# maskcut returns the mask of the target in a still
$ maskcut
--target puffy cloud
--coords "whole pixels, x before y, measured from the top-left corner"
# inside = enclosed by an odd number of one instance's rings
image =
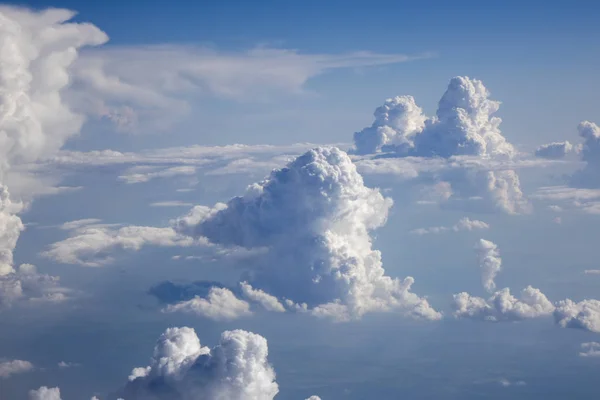
[[[184,247],[203,244],[202,240],[196,240],[190,237],[180,234],[170,227],[163,228],[139,226],[127,226],[116,229],[110,226],[96,225],[86,225],[82,223],[75,231],[73,236],[58,242],[51,244],[48,250],[42,253],[46,257],[62,263],[96,267],[112,263],[114,260],[110,253],[119,250],[139,251],[143,247],[149,245],[173,247],[178,246]]]
[[[383,150],[391,150],[401,155],[408,155],[430,157],[448,157],[460,155],[497,156],[513,156],[515,151],[512,145],[506,141],[499,128],[501,119],[493,115],[499,110],[500,102],[489,99],[490,94],[481,81],[464,77],[454,77],[450,82],[446,91],[439,102],[436,117],[426,118],[411,96],[403,96],[390,99],[375,111],[375,121],[372,126],[355,134],[355,146],[358,153],[363,154],[373,153]]]
[[[522,290],[520,298],[518,299],[512,296],[509,289],[505,288],[494,293],[488,300],[478,297],[472,296],[464,292],[454,295],[454,315],[459,318],[468,318],[491,321],[515,321],[545,316],[551,315],[555,307],[539,289],[529,286]]]
[[[600,357],[600,343],[596,342],[588,342],[586,343],[582,343],[581,345],[582,351],[578,354],[582,357]]]
[[[584,141],[581,152],[581,160],[587,163],[584,168],[573,175],[571,181],[572,185],[579,187],[589,187],[596,188],[600,187],[600,127],[593,122],[583,121],[578,126],[579,135]]]
[[[28,264],[22,264],[16,270],[0,276],[0,308],[9,307],[15,303],[25,301],[37,303],[43,302],[48,303],[55,303],[67,300],[68,290],[59,286],[59,278],[58,277],[37,273],[35,266]]]
[[[258,303],[264,308],[268,311],[281,312],[286,312],[284,307],[275,296],[273,296],[259,289],[254,289],[251,285],[246,282],[242,282],[241,285],[242,292],[245,297],[254,302]]]
[[[493,115],[498,111],[500,103],[489,98],[490,94],[481,81],[464,77],[455,77],[450,82],[438,105],[436,117],[425,118],[410,96],[399,97],[387,101],[385,105],[377,109],[373,126],[355,134],[355,151],[360,154],[372,154],[383,151],[388,153],[380,157],[410,157],[410,162],[400,164],[396,161],[378,160],[367,160],[362,162],[361,171],[382,173],[382,170],[410,178],[418,177],[421,166],[415,167],[414,158],[434,159],[437,171],[427,171],[437,180],[451,184],[447,200],[468,200],[480,197],[486,208],[490,206],[510,214],[528,213],[530,209],[529,203],[524,198],[516,172],[505,167],[497,170],[484,170],[468,163],[461,165],[458,158],[469,156],[477,162],[496,160],[505,164],[510,163],[516,154],[514,147],[505,139],[499,128],[501,119]],[[469,201],[469,208],[476,205]]]
[[[566,299],[557,303],[556,309],[554,312],[554,316],[556,323],[565,328],[574,328],[587,330],[593,332],[600,333],[600,301],[593,299],[584,300],[578,303],[568,299]]]
[[[36,390],[31,390],[29,393],[29,400],[61,400],[60,388],[56,387],[54,388],[50,388],[43,386]]]
[[[501,269],[501,259],[497,245],[490,241],[481,238],[476,248],[478,254],[482,277],[482,283],[484,287],[488,292],[492,292],[496,289],[496,285],[494,279]]]
[[[440,314],[431,308],[427,300],[409,292],[414,279],[409,277],[402,281],[385,275],[380,252],[372,249],[370,231],[384,224],[393,201],[382,196],[379,190],[367,188],[349,157],[338,148],[316,148],[295,159],[284,168],[275,170],[264,181],[249,186],[246,193],[214,208],[196,207],[185,217],[173,223],[176,229],[182,233],[205,237],[217,244],[239,246],[248,248],[265,247],[269,248],[264,268],[254,274],[251,284],[273,295],[308,303],[318,315],[327,315],[343,319],[359,317],[368,311],[385,311],[395,308],[410,314],[431,319],[440,319]]]
[[[0,361],[0,378],[7,378],[14,374],[18,374],[28,372],[34,369],[33,364],[27,361],[21,360],[11,360],[9,361]]]
[[[21,210],[21,205],[12,203],[8,191],[6,187],[0,185],[0,276],[13,272],[13,252],[15,248],[21,232],[25,229],[20,218],[15,213]]]
[[[570,152],[574,151],[575,147],[568,141],[562,142],[555,142],[539,146],[535,151],[535,156],[548,159],[560,159],[565,157]]]
[[[195,399],[272,400],[279,391],[275,378],[275,373],[268,361],[268,348],[266,339],[259,335],[241,330],[223,332],[218,346],[211,349],[202,346],[193,328],[168,328],[158,339],[150,365],[146,367],[133,369],[122,395],[128,400],[161,400]]]
[[[226,288],[213,287],[209,290],[207,298],[196,296],[192,299],[167,306],[165,312],[187,312],[196,314],[208,318],[216,320],[231,320],[250,315],[250,305],[246,301],[238,299],[233,292]]]
[[[375,153],[387,148],[391,148],[401,152],[406,153],[414,147],[414,137],[416,133],[423,130],[426,118],[423,114],[421,108],[417,106],[412,96],[398,96],[398,97],[387,99],[384,104],[375,110],[374,115],[375,119],[371,127],[366,128],[361,131],[354,134],[354,141],[357,154],[370,154]]]
[[[488,229],[489,225],[483,221],[477,220],[472,220],[468,217],[464,217],[451,227],[442,226],[426,228],[419,228],[411,231],[410,233],[418,235],[435,234],[451,231],[457,232],[462,231],[468,231],[484,229]]]

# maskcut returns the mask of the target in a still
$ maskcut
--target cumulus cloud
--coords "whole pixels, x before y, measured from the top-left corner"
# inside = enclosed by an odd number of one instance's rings
[[[481,81],[464,77],[454,77],[450,82],[446,91],[439,102],[436,117],[426,118],[411,96],[402,96],[386,100],[385,104],[375,111],[375,121],[372,126],[355,134],[355,146],[358,153],[363,154],[374,153],[382,150],[392,151],[402,155],[446,158],[459,155],[498,156],[513,156],[515,151],[512,145],[506,141],[499,128],[501,119],[493,115],[499,110],[500,102],[489,99],[490,94]]]
[[[275,296],[273,296],[259,289],[254,289],[251,285],[246,282],[242,282],[241,285],[242,292],[246,298],[254,302],[259,304],[268,311],[279,312],[286,312],[284,307]]]
[[[496,285],[494,279],[501,269],[501,260],[499,251],[497,245],[490,241],[481,238],[476,248],[479,259],[482,277],[482,283],[484,287],[488,292],[492,292],[496,289]]]
[[[454,295],[454,315],[459,318],[467,318],[491,321],[516,321],[551,315],[555,307],[539,289],[529,286],[522,290],[520,298],[512,296],[509,289],[505,288],[496,292],[487,300],[479,297],[475,297],[465,292]]]
[[[34,368],[33,364],[27,361],[21,360],[0,361],[0,378],[7,378],[14,374],[18,374],[28,372],[33,370]]]
[[[238,299],[234,293],[227,288],[213,287],[209,290],[207,298],[196,296],[192,299],[167,306],[165,309],[166,312],[186,312],[191,313],[211,319],[216,320],[231,320],[246,316],[251,315],[250,306],[248,302]]]
[[[74,232],[73,236],[50,245],[48,250],[41,254],[46,257],[58,262],[68,264],[77,264],[85,266],[96,267],[111,264],[114,260],[112,254],[119,250],[138,251],[143,247],[149,245],[172,247],[186,247],[206,243],[181,234],[169,227],[163,228],[139,226],[124,226],[116,229],[110,226],[94,225],[86,225],[82,223]]]
[[[585,187],[596,188],[600,187],[600,127],[594,123],[589,121],[583,121],[578,126],[579,136],[584,140],[581,151],[581,158],[586,164],[584,168],[573,175],[570,183],[576,187]]]
[[[18,302],[41,303],[55,303],[64,301],[68,299],[68,290],[59,286],[59,277],[43,274],[39,274],[35,266],[28,264],[22,264],[16,269],[14,269],[10,272],[0,276],[0,309],[9,307]]]
[[[555,142],[539,146],[535,151],[535,156],[548,159],[559,159],[563,158],[568,154],[576,149],[570,142],[566,141],[562,142]]]
[[[361,168],[381,173],[383,167],[396,174],[402,174],[409,178],[418,176],[420,167],[415,167],[415,158],[434,159],[439,171],[428,171],[435,179],[451,185],[447,200],[471,200],[478,197],[486,207],[490,206],[510,214],[527,213],[530,207],[523,195],[516,172],[505,167],[496,171],[480,169],[468,164],[457,165],[457,157],[472,157],[477,162],[493,160],[504,163],[511,163],[517,152],[502,134],[499,127],[501,119],[493,115],[498,111],[500,103],[489,98],[490,94],[481,81],[464,77],[455,77],[450,82],[438,105],[436,117],[425,118],[411,96],[404,96],[389,100],[375,112],[376,119],[372,126],[355,134],[355,152],[359,154],[373,154],[384,152],[382,158],[409,157],[411,162],[398,165],[398,161],[363,160]],[[469,208],[479,205],[471,202]]]
[[[193,328],[168,328],[158,340],[149,367],[134,368],[123,391],[123,397],[129,400],[179,400],[191,399],[272,400],[279,391],[275,378],[275,373],[268,361],[268,348],[266,339],[259,335],[241,330],[223,332],[219,344],[212,349],[202,346]]]
[[[29,393],[29,400],[61,400],[60,388],[56,387],[54,388],[50,388],[43,386],[36,390],[31,390]]]
[[[588,299],[577,303],[569,299],[567,299],[557,303],[556,309],[554,312],[554,316],[556,323],[565,328],[572,328],[581,329],[593,332],[600,333],[600,300]]]
[[[450,231],[458,232],[461,231],[468,231],[485,229],[489,229],[489,225],[483,221],[477,220],[472,220],[468,217],[464,217],[451,227],[443,226],[434,227],[426,228],[420,228],[410,231],[411,234],[419,235],[434,234],[438,234]]]
[[[409,291],[414,281],[411,277],[401,280],[386,276],[382,265],[380,252],[372,249],[370,231],[384,224],[393,201],[382,196],[379,190],[367,188],[349,157],[338,148],[316,148],[295,159],[284,168],[275,170],[262,182],[250,185],[243,196],[233,198],[226,204],[218,204],[215,208],[197,207],[188,215],[175,222],[176,229],[185,234],[205,237],[217,244],[239,246],[248,248],[265,247],[269,249],[264,268],[255,272],[250,284],[272,295],[310,304],[316,314],[345,319],[359,317],[366,312],[399,309],[409,314],[431,319],[440,319],[440,314],[431,308],[427,300]]]
[[[596,342],[588,342],[586,343],[582,343],[581,346],[582,351],[578,354],[582,357],[600,357],[600,343]]]

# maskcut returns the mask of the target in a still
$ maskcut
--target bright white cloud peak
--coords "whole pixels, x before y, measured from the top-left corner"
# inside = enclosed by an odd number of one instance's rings
[[[596,188],[600,187],[600,127],[593,122],[585,121],[578,125],[579,136],[584,140],[581,152],[582,161],[586,162],[586,166],[582,170],[575,173],[572,179],[572,184],[577,187],[589,187]]]
[[[393,201],[382,196],[379,190],[367,188],[347,154],[336,148],[316,148],[299,157],[284,168],[275,170],[264,181],[249,186],[246,193],[214,208],[196,207],[187,216],[176,221],[175,226],[180,233],[205,237],[217,244],[247,247],[265,247],[269,249],[264,269],[255,271],[250,283],[255,287],[277,296],[308,303],[316,315],[345,319],[356,318],[369,311],[385,311],[396,308],[410,314],[430,319],[440,319],[440,314],[431,308],[427,301],[410,292],[414,279],[409,277],[401,281],[385,275],[379,251],[372,249],[370,231],[384,224]]]
[[[123,397],[128,400],[177,400],[200,399],[213,400],[272,400],[279,391],[275,378],[275,373],[268,361],[268,348],[266,339],[259,335],[241,330],[223,332],[218,346],[211,349],[202,346],[193,328],[168,328],[158,339],[150,365],[146,367],[134,369],[124,390]]]
[[[481,81],[464,77],[455,77],[450,82],[446,91],[439,102],[436,117],[426,118],[411,96],[403,96],[390,99],[375,111],[375,121],[372,126],[355,134],[355,147],[358,154],[370,154],[380,151],[392,151],[402,155],[408,155],[430,157],[434,156],[447,158],[458,155],[500,156],[512,156],[515,152],[513,146],[506,141],[499,128],[501,119],[493,115],[499,110],[500,102],[489,99],[490,94]]]
[[[190,312],[208,318],[215,320],[231,320],[250,315],[250,306],[246,301],[238,299],[233,292],[225,288],[212,287],[209,292],[207,298],[203,298],[196,296],[192,299],[168,306],[164,311],[171,312]]]
[[[54,388],[50,388],[43,386],[36,390],[31,390],[29,393],[29,400],[61,400],[60,388],[56,387]]]
[[[478,255],[480,264],[482,279],[482,283],[484,287],[488,292],[492,292],[496,289],[496,285],[494,279],[501,269],[501,260],[499,251],[497,245],[490,241],[481,238],[476,248]]]

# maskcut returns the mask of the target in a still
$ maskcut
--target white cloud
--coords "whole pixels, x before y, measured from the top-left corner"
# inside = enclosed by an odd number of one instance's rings
[[[86,52],[75,62],[75,83],[71,91],[71,100],[83,112],[112,121],[119,130],[133,132],[164,131],[190,111],[190,99],[199,96],[219,97],[237,101],[256,101],[272,99],[274,95],[304,93],[304,85],[309,79],[335,69],[366,67],[399,63],[424,57],[420,56],[413,57],[399,54],[379,54],[367,52],[359,52],[336,55],[324,54],[303,54],[295,50],[258,47],[244,51],[227,52],[191,45],[166,44],[147,46],[110,46]]]
[[[14,360],[4,361],[0,360],[0,378],[7,378],[15,374],[25,373],[33,370],[34,368],[33,364],[27,361],[21,360]]]
[[[189,203],[175,200],[176,201],[166,201],[151,203],[150,206],[155,207],[191,207],[193,203]]]
[[[186,312],[196,314],[214,320],[231,320],[251,315],[250,306],[246,301],[238,299],[233,292],[226,288],[212,287],[209,291],[207,298],[196,296],[192,299],[175,304],[167,306],[165,312]]]
[[[574,328],[587,330],[593,332],[600,333],[600,301],[593,299],[587,299],[578,303],[568,299],[566,299],[557,303],[556,309],[554,315],[557,324],[564,328]]]
[[[517,386],[525,386],[526,384],[526,382],[521,380],[515,381],[510,381],[510,380],[506,378],[502,378],[498,380],[498,382],[499,384],[504,387]]]
[[[413,279],[409,277],[403,281],[386,276],[382,266],[380,253],[372,248],[369,231],[384,224],[392,201],[383,197],[378,190],[365,187],[362,179],[349,157],[337,148],[316,148],[299,157],[284,168],[273,171],[266,180],[250,186],[242,197],[234,197],[226,205],[220,204],[213,209],[197,206],[189,215],[174,223],[179,232],[205,237],[217,244],[248,247],[269,247],[265,269],[256,273],[251,284],[277,296],[308,303],[320,315],[332,315],[332,309],[339,319],[356,318],[369,311],[387,311],[394,308],[423,318],[440,319],[440,314],[431,308],[426,300],[410,292]]]
[[[551,315],[555,307],[539,289],[529,286],[522,290],[520,299],[518,299],[512,296],[509,289],[505,288],[494,293],[488,300],[478,297],[472,296],[464,292],[454,295],[454,315],[458,318],[468,318],[491,321],[515,321],[546,316]]]
[[[501,259],[497,245],[490,241],[481,238],[476,248],[478,254],[481,270],[482,284],[486,290],[491,293],[496,289],[496,285],[494,279],[501,269]]]
[[[574,210],[585,213],[592,214],[600,214],[600,189],[571,187],[565,186],[551,186],[547,187],[540,187],[530,198],[542,201],[560,202],[562,206],[552,205],[554,211],[561,210]]]
[[[459,155],[500,156],[513,156],[515,152],[514,148],[502,135],[499,128],[501,119],[493,115],[499,110],[500,102],[489,99],[489,93],[481,81],[464,77],[454,77],[450,82],[446,91],[439,102],[436,117],[426,118],[411,96],[403,96],[390,99],[375,111],[375,121],[371,127],[355,134],[355,145],[359,154],[374,153],[381,150],[395,152],[401,155],[409,155],[429,157],[447,157]]]
[[[59,368],[63,369],[70,368],[79,367],[80,365],[80,364],[72,362],[68,362],[62,361],[57,364]]]
[[[320,400],[322,399],[318,396],[314,395],[304,400]]]
[[[85,218],[87,219],[82,219],[70,221],[63,223],[60,227],[61,229],[66,230],[78,230],[82,228],[87,227],[91,225],[96,225],[102,222],[102,220],[95,218]]]
[[[594,269],[590,270],[585,270],[584,273],[590,275],[600,275],[600,269]]]
[[[162,169],[151,168],[155,171],[141,172],[137,172],[141,168],[135,167],[126,174],[118,177],[118,179],[128,184],[143,183],[159,178],[172,178],[178,176],[191,176],[196,174],[196,168],[189,166],[178,166],[174,167],[170,167]]]
[[[266,339],[259,335],[241,330],[223,332],[218,346],[211,349],[202,346],[193,328],[168,328],[159,339],[154,350],[154,354],[149,366],[134,369],[124,390],[123,397],[129,400],[141,399],[172,400],[181,400],[190,399],[271,400],[277,395],[279,389],[275,379],[275,373],[268,361],[268,348]]]
[[[579,135],[584,141],[581,151],[581,160],[587,163],[584,168],[573,175],[571,181],[571,185],[578,187],[589,187],[596,188],[600,187],[600,127],[593,122],[583,121],[578,126]]]
[[[566,141],[562,142],[555,142],[539,146],[535,151],[535,155],[538,157],[550,159],[559,159],[563,158],[568,154],[576,149],[570,142]]]
[[[268,311],[279,312],[286,312],[284,307],[275,296],[273,296],[259,289],[254,289],[251,285],[246,282],[241,282],[241,287],[243,295],[250,300],[259,304]]]
[[[77,264],[85,266],[96,267],[112,263],[114,259],[111,254],[118,250],[138,251],[143,247],[149,245],[172,247],[187,247],[195,245],[203,245],[207,243],[180,234],[170,227],[164,228],[137,226],[128,226],[115,229],[109,226],[95,225],[83,226],[75,231],[73,236],[50,245],[48,250],[42,253],[42,255],[58,262],[69,264]]]
[[[458,232],[461,231],[468,231],[485,229],[489,229],[489,225],[483,221],[477,220],[472,220],[468,217],[464,217],[459,220],[456,224],[451,227],[442,226],[426,228],[420,228],[410,231],[411,234],[421,235],[432,234],[438,234],[450,231]]]
[[[588,342],[586,343],[582,343],[581,346],[582,351],[578,354],[582,357],[600,357],[600,343],[596,342]]]
[[[31,390],[29,393],[29,400],[61,400],[60,388],[56,387],[54,388],[50,388],[43,386],[36,390]]]

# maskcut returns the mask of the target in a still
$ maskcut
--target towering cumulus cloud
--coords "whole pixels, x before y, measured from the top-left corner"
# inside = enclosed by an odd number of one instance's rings
[[[11,202],[7,188],[2,185],[12,165],[33,161],[58,151],[67,138],[77,133],[83,123],[83,117],[72,112],[62,99],[61,92],[69,83],[69,68],[77,56],[77,49],[86,45],[96,45],[106,42],[107,36],[93,25],[66,22],[75,14],[66,10],[54,9],[38,12],[17,8],[1,6],[0,11],[0,87],[0,171],[0,298],[5,297],[8,289],[11,297],[20,292],[22,284],[19,274],[12,267],[14,249],[23,226],[17,214],[21,208],[19,204]]]
[[[501,260],[498,248],[496,244],[490,241],[481,238],[476,248],[478,253],[482,276],[482,283],[484,287],[488,292],[492,292],[496,287],[494,280],[496,276],[501,269]]]
[[[385,311],[395,308],[410,314],[430,319],[440,319],[440,314],[430,307],[427,301],[410,292],[414,280],[410,277],[400,280],[386,276],[382,265],[380,252],[372,249],[370,231],[383,225],[393,201],[382,196],[379,190],[366,187],[352,162],[346,153],[336,148],[316,148],[299,157],[284,168],[275,170],[262,182],[249,186],[246,193],[214,208],[196,207],[186,216],[175,222],[177,231],[197,236],[204,236],[214,243],[252,248],[265,247],[269,249],[262,269],[254,271],[249,283],[254,287],[276,296],[307,304],[315,315],[332,317],[343,320],[358,317],[369,311]]]
[[[150,366],[134,369],[129,378],[129,382],[124,389],[123,397],[128,400],[177,400],[200,399],[213,400],[272,400],[279,391],[275,378],[275,372],[268,362],[268,348],[266,339],[259,335],[241,330],[227,331],[222,334],[219,345],[211,349],[202,346],[193,328],[168,328],[158,340]]]
[[[585,121],[578,124],[578,130],[580,137],[584,140],[581,153],[582,161],[586,162],[586,165],[583,170],[577,172],[573,177],[573,184],[576,186],[587,187],[591,187],[595,188],[600,187],[600,128],[596,123]]]
[[[377,109],[373,125],[354,134],[355,152],[362,155],[385,152],[387,157],[415,157],[449,159],[446,171],[439,172],[434,178],[451,184],[452,194],[448,200],[467,199],[483,200],[486,208],[492,207],[511,214],[523,213],[529,211],[529,204],[523,197],[518,176],[515,171],[502,169],[492,171],[485,169],[483,160],[494,159],[500,161],[511,160],[516,154],[515,149],[502,134],[499,127],[502,120],[494,114],[499,110],[500,102],[490,99],[490,94],[481,81],[464,77],[454,77],[450,82],[438,105],[436,117],[425,117],[411,96],[403,96],[387,100],[385,104]],[[452,162],[461,156],[476,158],[478,161],[460,168]],[[478,206],[471,201],[471,206]]]

